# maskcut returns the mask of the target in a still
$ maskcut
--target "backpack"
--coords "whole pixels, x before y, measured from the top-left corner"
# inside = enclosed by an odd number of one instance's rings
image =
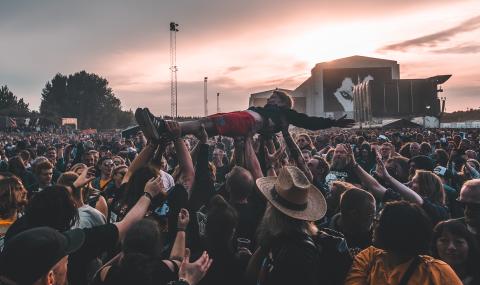
[[[323,229],[317,234],[319,235],[313,237],[303,233],[300,238],[295,241],[300,243],[307,248],[314,250],[318,255],[317,273],[320,281],[319,284],[334,285],[339,284],[343,284],[347,274],[351,266],[353,259],[350,253],[346,242],[341,234],[329,229]],[[276,253],[269,250],[262,262],[257,281],[258,279],[257,285],[267,285],[272,283],[270,280],[269,276],[275,268],[275,259]]]

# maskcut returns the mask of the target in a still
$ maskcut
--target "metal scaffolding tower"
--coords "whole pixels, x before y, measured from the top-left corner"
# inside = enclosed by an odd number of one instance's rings
[[[176,54],[176,33],[179,31],[178,28],[179,25],[174,22],[170,22],[170,59],[171,81],[171,116],[175,118],[177,115],[177,75]]]
[[[220,93],[217,93],[217,113],[220,113]]]
[[[208,104],[207,87],[207,83],[208,77],[204,77],[204,115],[205,117],[208,116]]]

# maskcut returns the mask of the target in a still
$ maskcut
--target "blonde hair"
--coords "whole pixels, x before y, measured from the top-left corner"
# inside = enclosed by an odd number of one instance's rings
[[[421,170],[417,170],[415,174],[418,180],[419,187],[418,191],[420,196],[430,198],[433,202],[437,202],[443,205],[445,204],[445,194],[443,185],[441,179],[435,174],[429,171]]]

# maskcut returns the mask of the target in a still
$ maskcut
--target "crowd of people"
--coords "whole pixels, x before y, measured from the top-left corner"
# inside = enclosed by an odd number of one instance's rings
[[[160,141],[140,132],[126,139],[114,134],[74,135],[43,133],[0,133],[0,284],[186,284],[193,285],[253,284],[480,284],[480,264],[478,244],[480,240],[480,132],[476,130],[416,129],[387,130],[377,129],[335,129],[312,131],[296,128],[282,128],[279,133],[255,134],[240,137],[210,136],[203,125],[195,135],[183,135],[179,123],[168,120]]]

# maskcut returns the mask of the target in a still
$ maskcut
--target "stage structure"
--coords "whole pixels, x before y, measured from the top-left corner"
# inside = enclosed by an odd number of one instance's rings
[[[406,79],[384,80],[372,80],[355,85],[353,89],[354,105],[354,117],[357,122],[371,122],[383,118],[404,118],[427,117],[440,117],[442,110],[441,103],[438,97],[438,92],[443,92],[439,85],[447,81],[452,75],[441,75],[423,79]]]
[[[317,64],[311,71],[311,76],[293,90],[282,89],[294,97],[296,110],[310,115],[337,118],[346,114],[349,119],[358,116],[363,116],[367,120],[374,117],[381,118],[397,118],[432,115],[437,117],[440,112],[440,105],[437,94],[441,89],[437,90],[438,85],[444,83],[451,75],[438,76],[422,79],[400,79],[400,66],[397,61],[384,59],[360,56],[353,56]],[[249,102],[250,106],[263,106],[271,92],[272,90],[251,94]],[[354,88],[357,92],[357,100],[355,100]]]

